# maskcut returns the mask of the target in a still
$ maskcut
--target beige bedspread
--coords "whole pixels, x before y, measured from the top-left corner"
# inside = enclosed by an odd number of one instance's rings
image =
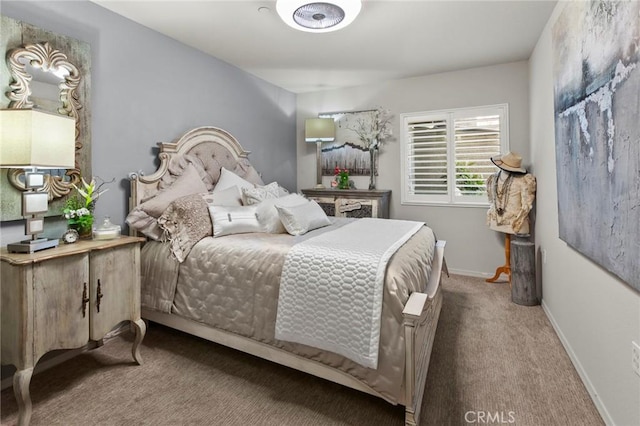
[[[304,345],[278,341],[274,338],[280,275],[287,251],[297,242],[343,224],[347,220],[335,220],[335,225],[297,237],[286,234],[239,234],[218,238],[206,237],[196,244],[182,265],[171,257],[167,243],[147,242],[142,251],[142,307],[168,312],[257,340],[337,368],[363,381],[393,403],[403,403],[404,345],[402,310],[412,292],[424,290],[430,271],[434,250],[435,238],[431,229],[425,226],[403,245],[390,260],[386,274],[382,309],[379,364],[376,370],[363,367],[341,356]]]

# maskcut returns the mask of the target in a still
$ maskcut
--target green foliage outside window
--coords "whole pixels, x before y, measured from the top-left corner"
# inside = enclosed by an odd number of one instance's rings
[[[458,161],[456,164],[456,186],[463,194],[480,195],[486,193],[485,178],[480,174],[473,171],[474,162],[468,161]]]

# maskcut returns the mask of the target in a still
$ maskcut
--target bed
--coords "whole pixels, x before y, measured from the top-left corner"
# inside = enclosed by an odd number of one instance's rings
[[[127,221],[133,235],[143,231],[149,238],[142,250],[142,318],[380,397],[390,403],[405,406],[405,425],[418,425],[432,346],[442,303],[440,284],[444,263],[444,241],[437,241],[432,230],[427,225],[384,219],[360,219],[322,218],[323,223],[315,228],[308,224],[315,219],[302,220],[309,231],[296,234],[298,222],[288,223],[284,215],[302,207],[277,205],[297,196],[274,183],[265,184],[248,159],[248,153],[230,133],[216,127],[199,127],[188,132],[173,143],[159,143],[159,167],[152,175],[144,176],[139,172],[130,174],[131,186],[130,211]],[[313,292],[314,279],[310,259],[294,262],[295,256],[303,256],[305,250],[318,250],[337,236],[344,239],[345,248],[358,242],[353,233],[371,234],[375,230],[368,246],[386,238],[385,229],[402,234],[393,249],[381,248],[379,253],[386,259],[376,274],[374,268],[363,268],[380,283],[365,291],[359,287],[363,273],[350,274],[351,257],[338,249],[334,261],[318,260],[325,273],[342,273],[334,282],[351,283],[351,294],[341,287],[342,300],[335,302],[335,293],[328,298]],[[243,201],[255,195],[256,217],[270,216],[275,204],[285,229],[254,232],[249,227],[242,232],[225,234],[224,220],[244,207],[228,207],[221,201],[213,207],[213,201],[237,198],[236,186],[229,186],[229,176],[252,186],[239,191]],[[332,324],[343,333],[341,346],[323,346],[310,336]],[[304,315],[315,309],[310,321],[318,327],[295,330],[287,329],[286,312]],[[368,337],[369,358],[355,358],[343,345],[355,345]],[[361,326],[360,298],[370,300],[374,309],[365,310],[371,317]],[[330,311],[324,325],[314,316]],[[368,321],[376,324],[369,336]],[[294,293],[303,284],[305,291]],[[311,303],[306,293],[314,294]]]

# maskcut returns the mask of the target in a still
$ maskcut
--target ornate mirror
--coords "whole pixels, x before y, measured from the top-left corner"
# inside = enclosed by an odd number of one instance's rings
[[[13,49],[8,56],[8,62],[14,82],[10,86],[12,90],[6,94],[10,101],[9,108],[37,108],[70,116],[76,120],[76,152],[82,148],[82,142],[78,139],[80,126],[78,110],[82,108],[76,92],[80,82],[80,76],[77,68],[67,60],[67,56],[58,50],[52,48],[49,42],[28,44],[21,48]],[[68,195],[74,184],[80,184],[80,166],[77,160],[74,168],[63,171],[54,172],[46,175],[44,190],[48,192],[50,200]],[[24,182],[20,177],[23,173],[23,169],[11,169],[8,173],[8,179],[14,187],[20,190],[25,190]]]
[[[73,184],[79,184],[81,175],[91,177],[91,151],[90,74],[91,60],[90,47],[88,43],[42,29],[27,23],[0,15],[0,50],[5,56],[5,61],[0,61],[1,108],[36,108],[73,117],[76,121],[75,145],[76,151],[74,168],[66,170],[48,170],[45,185],[50,201],[47,216],[58,216],[68,195],[73,193]],[[23,169],[10,169],[0,172],[0,221],[21,219],[21,193],[25,190]]]

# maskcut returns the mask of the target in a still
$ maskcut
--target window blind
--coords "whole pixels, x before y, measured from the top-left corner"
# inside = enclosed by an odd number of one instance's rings
[[[443,120],[423,120],[419,119],[409,123],[409,165],[410,169],[409,176],[409,185],[413,194],[447,194],[448,190],[447,167],[447,122]]]
[[[484,116],[454,119],[455,157],[455,181],[456,195],[486,195],[486,187],[485,182],[488,177],[495,172],[495,167],[489,159],[494,156],[500,154],[500,115],[488,115]]]
[[[494,106],[419,113],[402,114],[402,126],[403,184],[402,203],[433,203],[483,205],[488,203],[486,195],[486,179],[496,171],[496,166],[491,162],[490,158],[508,150],[507,105]]]

